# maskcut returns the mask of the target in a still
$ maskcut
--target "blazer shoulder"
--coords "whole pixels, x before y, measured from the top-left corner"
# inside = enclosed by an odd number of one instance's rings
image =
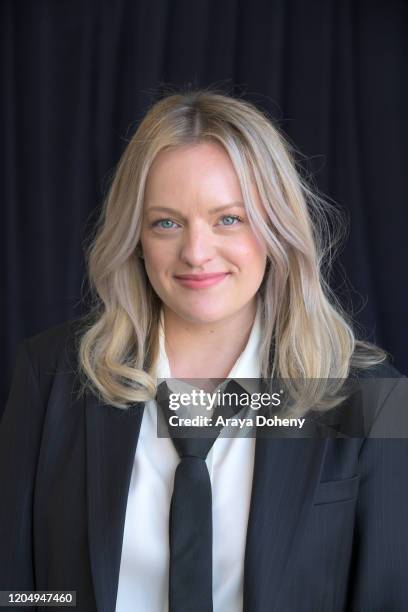
[[[70,319],[27,338],[22,343],[25,347],[34,370],[39,380],[40,380],[46,375],[54,374],[61,369],[65,371],[70,370],[75,373],[78,368],[78,355],[79,341],[83,330],[82,319]]]
[[[406,393],[407,387],[406,383],[407,378],[387,359],[382,362],[366,368],[356,367],[351,368],[349,375],[344,387],[345,399],[338,405],[319,416],[319,420],[324,424],[336,429],[338,433],[347,437],[366,437],[381,411],[387,418],[391,418],[391,406],[397,401],[402,405],[399,398],[401,393]]]
[[[72,339],[72,335],[75,334],[79,326],[79,319],[71,319],[48,328],[32,336],[25,338],[24,342],[28,345],[30,351],[38,355],[50,354],[56,351],[69,340]]]
[[[396,437],[408,434],[408,424],[406,407],[408,403],[408,378],[396,368],[387,357],[384,361],[368,368],[360,368],[352,373],[352,388],[359,393],[357,397],[358,406],[354,405],[354,417],[360,419],[360,427],[355,427],[353,431],[362,432],[364,436],[383,437]]]
[[[351,378],[358,379],[383,378],[402,378],[407,377],[397,369],[391,362],[390,358],[388,357],[383,361],[375,365],[371,366],[367,368],[352,368],[350,374]]]

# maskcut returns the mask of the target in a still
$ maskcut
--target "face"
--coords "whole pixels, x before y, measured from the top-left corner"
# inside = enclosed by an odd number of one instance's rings
[[[229,156],[221,145],[214,143],[203,143],[196,145],[188,145],[160,152],[154,160],[147,179],[141,237],[141,243],[147,275],[154,289],[167,309],[184,320],[199,324],[220,322],[254,306],[255,297],[263,278],[266,264],[266,252],[252,231],[245,209],[239,181]],[[253,198],[261,210],[258,194],[253,190]]]

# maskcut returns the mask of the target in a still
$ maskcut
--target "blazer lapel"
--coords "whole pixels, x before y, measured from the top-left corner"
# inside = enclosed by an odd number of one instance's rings
[[[285,578],[285,573],[296,537],[297,530],[302,529],[303,518],[308,510],[312,496],[322,468],[326,439],[279,437],[281,438],[259,437],[256,441],[254,469],[251,499],[248,523],[244,571],[244,612],[261,612],[274,609],[272,605],[277,605],[279,592]]]
[[[100,402],[94,395],[86,394],[86,436],[87,458],[87,501],[90,560],[97,608],[98,612],[114,612],[116,601],[127,499],[133,462],[144,410],[144,402],[139,402],[125,411]]]

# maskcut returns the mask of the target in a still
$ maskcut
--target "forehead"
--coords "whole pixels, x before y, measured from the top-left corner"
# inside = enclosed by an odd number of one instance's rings
[[[158,195],[181,196],[185,195],[190,198],[193,193],[198,197],[215,198],[222,197],[225,192],[229,192],[236,198],[242,198],[239,180],[228,154],[220,143],[206,142],[192,145],[186,145],[161,151],[155,158],[148,174],[145,191],[145,196],[148,201]]]
[[[176,167],[180,165],[182,167],[186,164],[193,167],[196,163],[210,165],[217,162],[230,167],[232,163],[226,150],[221,143],[214,140],[209,140],[201,142],[169,147],[161,150],[156,156],[151,167],[150,173],[154,172],[158,169],[164,170],[169,167]]]

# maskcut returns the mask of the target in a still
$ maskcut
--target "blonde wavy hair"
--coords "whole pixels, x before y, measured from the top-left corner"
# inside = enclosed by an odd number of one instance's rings
[[[295,158],[295,151],[268,117],[249,102],[208,90],[168,94],[150,108],[126,148],[116,169],[93,240],[87,251],[88,272],[94,303],[82,323],[79,345],[79,362],[83,388],[89,388],[106,402],[121,409],[154,398],[157,386],[154,369],[158,351],[158,333],[161,304],[148,279],[142,259],[138,256],[146,179],[153,161],[159,152],[166,148],[209,141],[219,142],[229,155],[239,179],[251,228],[267,248],[266,272],[260,290],[263,337],[261,349],[261,376],[265,379],[279,378],[292,380],[293,395],[297,395],[296,380],[337,380],[338,389],[353,367],[367,368],[382,362],[387,356],[386,352],[371,343],[356,339],[352,324],[341,308],[325,279],[331,263],[340,227],[337,209],[319,196],[299,170]],[[267,223],[251,199],[250,187],[251,181],[256,185],[266,216]],[[326,408],[339,402],[321,403],[324,391],[320,383],[315,389],[315,407]]]

